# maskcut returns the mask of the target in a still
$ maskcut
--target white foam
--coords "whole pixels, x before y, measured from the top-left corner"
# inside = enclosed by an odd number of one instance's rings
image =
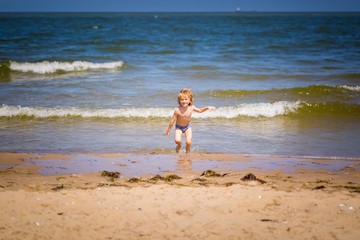
[[[68,108],[49,108],[31,107],[11,106],[3,105],[0,109],[0,117],[8,117],[25,116],[42,118],[57,117],[79,117],[90,118],[101,117],[105,118],[126,117],[156,117],[171,116],[173,110],[164,108],[137,108],[115,109],[94,109]]]
[[[352,91],[360,92],[360,86],[353,86],[343,85],[338,87],[342,88]]]
[[[94,63],[85,61],[63,62],[58,62],[56,61],[52,62],[46,61],[33,63],[29,62],[22,62],[10,61],[10,69],[16,71],[27,72],[31,72],[41,74],[45,74],[54,73],[58,71],[63,71],[67,72],[76,71],[92,70],[101,69],[114,69],[122,67],[124,63],[123,61],[110,62],[102,63]]]
[[[174,108],[133,108],[111,109],[87,109],[63,107],[55,108],[28,107],[16,106],[9,106],[3,104],[0,108],[0,117],[15,117],[24,116],[40,118],[59,117],[64,117],[103,118],[114,118],[118,117],[133,118],[147,118],[152,117],[169,118],[172,116]],[[235,107],[221,107],[214,111],[208,111],[202,114],[196,113],[192,114],[194,118],[235,118],[239,116],[260,117],[260,116],[267,117],[273,117],[278,115],[282,115],[296,111],[300,104],[300,102],[284,102],[266,103],[242,104]]]
[[[239,116],[258,117],[274,117],[279,115],[283,115],[294,112],[299,108],[301,101],[294,102],[280,101],[279,102],[269,103],[260,103],[246,104],[242,104],[236,107],[223,107],[219,108],[215,111],[202,113],[203,114],[198,114],[194,113],[194,117],[205,118],[235,118]]]

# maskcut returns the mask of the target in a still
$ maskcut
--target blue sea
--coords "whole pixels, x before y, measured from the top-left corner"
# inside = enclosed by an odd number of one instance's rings
[[[0,151],[80,153],[148,153],[155,152],[173,153],[175,147],[173,135],[163,136],[177,102],[177,94],[184,87],[191,88],[195,96],[195,106],[216,105],[217,110],[193,115],[193,152],[206,153],[231,153],[297,156],[360,157],[360,13],[241,13],[0,13]]]

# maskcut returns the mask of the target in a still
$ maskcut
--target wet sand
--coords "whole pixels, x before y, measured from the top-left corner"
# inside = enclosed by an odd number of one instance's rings
[[[24,153],[0,153],[0,201],[2,208],[0,215],[0,239],[184,239],[328,239],[358,239],[360,235],[360,161],[356,159],[334,159],[305,157],[228,155],[230,154],[198,154],[184,155],[155,153],[149,154],[46,154]]]

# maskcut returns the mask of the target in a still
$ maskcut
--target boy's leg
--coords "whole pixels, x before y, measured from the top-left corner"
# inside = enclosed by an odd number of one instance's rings
[[[187,129],[185,133],[186,139],[186,153],[189,153],[191,148],[192,142],[192,127],[191,127]]]
[[[176,149],[175,149],[177,153],[180,151],[182,145],[181,141],[182,131],[180,129],[176,129],[175,132],[175,142],[177,145]]]

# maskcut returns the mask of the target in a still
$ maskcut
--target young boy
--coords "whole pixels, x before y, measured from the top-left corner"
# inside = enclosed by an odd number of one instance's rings
[[[190,147],[191,149],[192,139],[191,116],[193,111],[200,113],[202,113],[208,110],[211,111],[217,109],[213,106],[208,106],[200,108],[195,107],[193,104],[194,99],[190,88],[183,88],[178,95],[178,101],[179,107],[176,108],[168,126],[167,130],[165,131],[164,135],[169,135],[172,127],[176,121],[175,130],[175,142],[177,145],[176,150],[177,154],[180,150],[182,145],[181,138],[183,132],[186,137],[186,153],[190,153]]]

